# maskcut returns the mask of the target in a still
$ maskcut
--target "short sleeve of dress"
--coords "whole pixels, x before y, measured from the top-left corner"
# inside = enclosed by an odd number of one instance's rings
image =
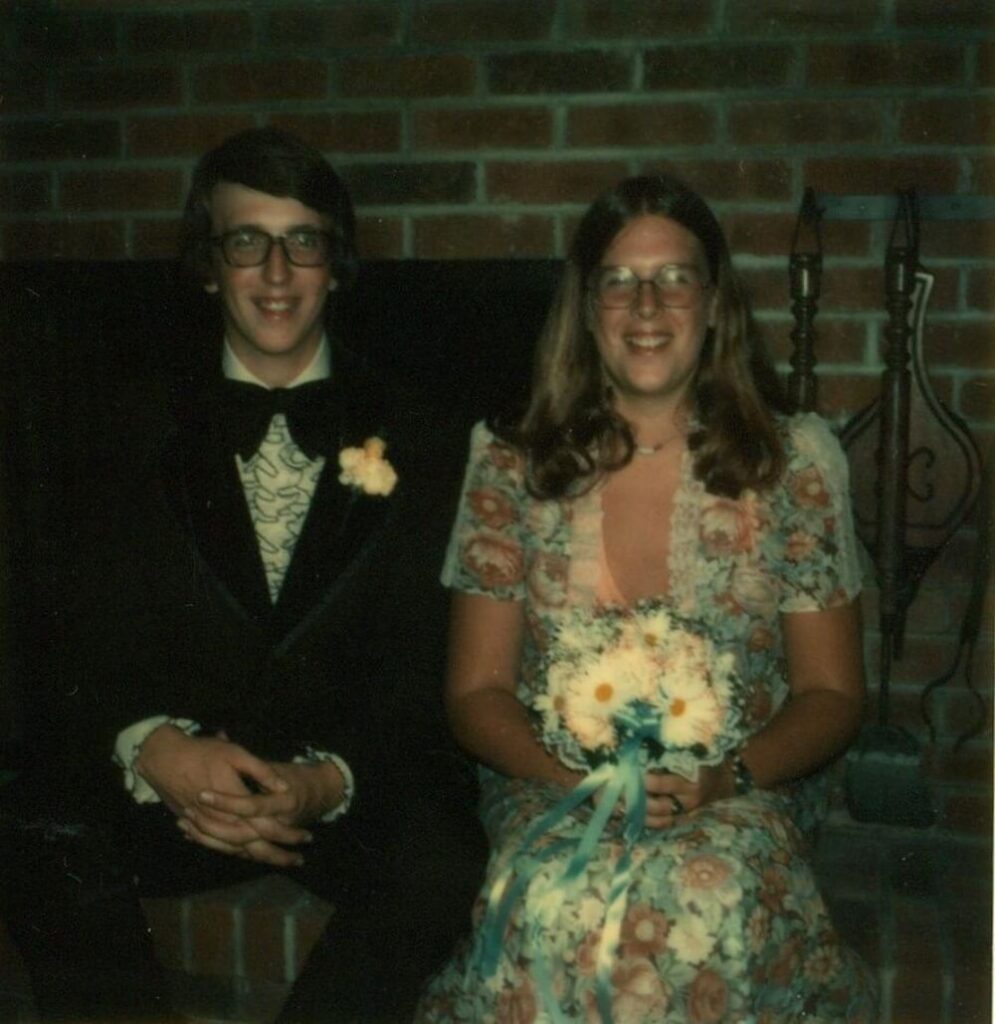
[[[795,416],[789,421],[787,443],[788,466],[772,508],[778,545],[773,555],[779,563],[777,568],[781,583],[780,611],[784,612],[815,611],[849,603],[861,590],[861,570],[854,527],[849,487],[849,467],[841,445],[824,420],[813,414]]]
[[[525,563],[521,524],[524,497],[524,462],[520,453],[500,440],[481,422],[471,432],[469,457],[456,518],[451,534],[441,577],[443,585],[464,592],[492,597],[501,600],[522,600],[525,595]]]

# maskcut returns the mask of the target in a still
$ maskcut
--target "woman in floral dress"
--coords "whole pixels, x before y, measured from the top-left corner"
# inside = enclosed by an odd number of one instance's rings
[[[675,179],[656,175],[626,180],[598,199],[582,220],[540,345],[530,405],[519,422],[500,428],[477,425],[443,580],[454,589],[447,701],[455,735],[482,764],[482,814],[493,847],[487,881],[478,901],[475,935],[430,984],[418,1013],[422,1022],[762,1022],[874,1020],[874,985],[864,965],[840,943],[814,882],[806,842],[823,804],[825,766],[845,748],[859,725],[864,697],[857,597],[860,584],[843,451],[815,415],[789,415],[749,314],[720,227],[702,199]],[[545,727],[555,712],[548,655],[566,626],[593,634],[647,606],[688,622],[735,666],[735,687],[713,755],[691,771],[650,761],[641,775],[645,820],[633,833],[634,812],[597,795],[565,810],[562,800],[586,778]],[[665,713],[675,723],[688,704],[672,699]],[[606,679],[595,689],[594,703],[613,688]]]

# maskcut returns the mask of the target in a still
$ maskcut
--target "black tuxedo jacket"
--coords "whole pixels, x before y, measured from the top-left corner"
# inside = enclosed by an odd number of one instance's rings
[[[458,489],[458,471],[441,470],[429,436],[430,419],[404,401],[384,401],[359,369],[335,353],[331,447],[277,604],[271,606],[253,529],[211,380],[204,387],[185,378],[173,384],[169,402],[134,393],[110,401],[114,413],[93,437],[85,497],[79,500],[65,635],[74,671],[61,684],[65,720],[79,758],[109,759],[117,733],[131,723],[159,713],[194,720],[208,730],[221,730],[259,756],[286,761],[311,746],[342,755],[356,776],[356,795],[349,819],[382,819],[391,801],[412,788],[445,786],[465,772],[444,722],[441,701],[446,599],[437,578]],[[379,434],[400,480],[390,496],[369,496],[339,483],[337,452]]]

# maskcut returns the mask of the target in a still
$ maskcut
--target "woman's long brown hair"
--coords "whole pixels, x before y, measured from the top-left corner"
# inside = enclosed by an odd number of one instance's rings
[[[742,287],[734,271],[722,228],[703,199],[680,181],[665,174],[628,178],[598,198],[581,220],[537,348],[530,401],[523,415],[512,425],[498,428],[499,434],[527,454],[529,489],[539,498],[556,498],[591,486],[606,473],[624,466],[633,456],[636,446],[628,424],[612,407],[604,381],[596,342],[588,324],[591,302],[586,283],[620,230],[633,218],[647,213],[667,217],[690,231],[701,243],[717,296],[713,328],[709,327],[692,386],[692,410],[697,427],[689,438],[696,474],[710,492],[737,498],[745,488],[761,489],[774,483],[782,473],[785,457],[774,413],[789,411],[787,400],[765,350]]]

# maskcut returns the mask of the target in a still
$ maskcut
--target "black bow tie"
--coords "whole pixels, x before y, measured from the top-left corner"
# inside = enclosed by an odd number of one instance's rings
[[[333,385],[329,378],[292,387],[268,389],[257,385],[225,379],[222,383],[222,401],[221,406],[222,426],[234,450],[246,461],[254,455],[266,435],[270,422],[277,412],[286,416],[291,438],[310,460],[321,454],[328,454],[334,445],[335,407]]]

